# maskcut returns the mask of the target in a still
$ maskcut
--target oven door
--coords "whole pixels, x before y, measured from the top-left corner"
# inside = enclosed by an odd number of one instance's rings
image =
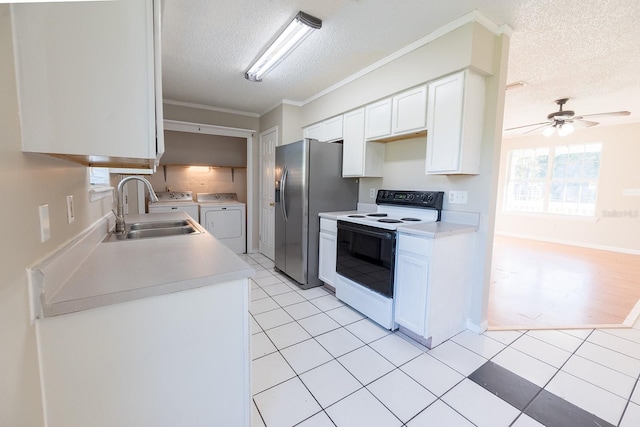
[[[337,252],[336,269],[337,273],[351,280],[356,283],[381,294],[389,298],[393,298],[396,236],[395,231],[357,224],[344,221],[337,221]]]

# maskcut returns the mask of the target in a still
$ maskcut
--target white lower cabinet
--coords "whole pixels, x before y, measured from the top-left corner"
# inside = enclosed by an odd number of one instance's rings
[[[433,347],[445,341],[466,328],[467,310],[470,291],[469,282],[470,253],[473,240],[473,233],[463,233],[435,238],[429,238],[398,232],[398,249],[396,263],[395,294],[394,298],[395,310],[395,323],[423,339],[428,346]]]
[[[185,426],[195,427],[224,426],[250,427],[251,404],[249,298],[248,279],[239,279],[188,290],[135,300],[47,318],[36,321],[36,331],[43,397],[46,403],[44,409],[45,425],[52,427],[129,427],[152,426],[164,427]]]
[[[402,286],[397,286],[395,297],[395,321],[400,325],[421,336],[424,336],[425,330],[425,319],[429,270],[429,262],[428,257],[415,254],[408,252],[399,252],[397,257],[396,276],[397,283],[402,283]]]
[[[318,271],[319,279],[325,283],[335,287],[336,275],[337,232],[337,221],[324,218],[320,218],[319,250],[319,267]]]

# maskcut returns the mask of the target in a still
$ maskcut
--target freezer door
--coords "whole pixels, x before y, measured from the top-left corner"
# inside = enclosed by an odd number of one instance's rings
[[[301,284],[307,284],[308,211],[307,183],[308,169],[308,139],[282,146],[276,148],[276,190],[275,265],[279,269]]]
[[[274,214],[275,220],[275,234],[274,245],[275,267],[286,273],[286,226],[284,214],[285,207],[283,203],[282,190],[283,183],[285,175],[285,150],[286,146],[277,146],[276,151],[275,160],[276,164],[275,173],[275,198],[274,196],[275,208]]]

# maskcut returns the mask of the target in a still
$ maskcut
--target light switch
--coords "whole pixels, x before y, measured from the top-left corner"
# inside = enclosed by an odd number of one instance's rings
[[[49,209],[48,204],[39,206],[40,230],[40,236],[41,242],[45,242],[51,238],[50,230],[50,226]]]
[[[449,191],[449,203],[452,204],[467,204],[467,191]]]
[[[67,219],[69,225],[73,222],[74,222],[75,216],[74,209],[73,196],[69,194],[66,198],[67,214]]]

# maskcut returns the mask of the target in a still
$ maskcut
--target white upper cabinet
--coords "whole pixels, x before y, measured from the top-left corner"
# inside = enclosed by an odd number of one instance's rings
[[[366,106],[366,129],[365,136],[367,140],[377,140],[392,141],[398,139],[404,139],[412,134],[426,130],[427,90],[427,86],[421,86],[406,91],[389,98],[370,104]]]
[[[479,174],[485,92],[485,80],[480,76],[467,70],[429,83],[428,88],[426,174]]]
[[[162,126],[162,107],[160,55],[160,0],[128,0],[100,2],[60,2],[29,4],[13,4],[11,8],[14,30],[14,41],[23,151],[53,154],[86,164],[153,168],[164,149]]]
[[[392,99],[388,98],[366,106],[365,108],[366,114],[365,127],[365,139],[371,139],[386,137],[391,134],[391,123]]]
[[[417,88],[407,91],[393,97],[392,120],[392,134],[401,134],[420,131],[426,129],[427,95],[427,89],[425,85]]]
[[[337,116],[318,123],[304,128],[303,133],[304,138],[310,138],[325,142],[335,142],[343,139],[343,115]]]
[[[361,108],[344,114],[343,141],[343,177],[382,177],[385,148],[383,143],[365,140],[365,109]]]

